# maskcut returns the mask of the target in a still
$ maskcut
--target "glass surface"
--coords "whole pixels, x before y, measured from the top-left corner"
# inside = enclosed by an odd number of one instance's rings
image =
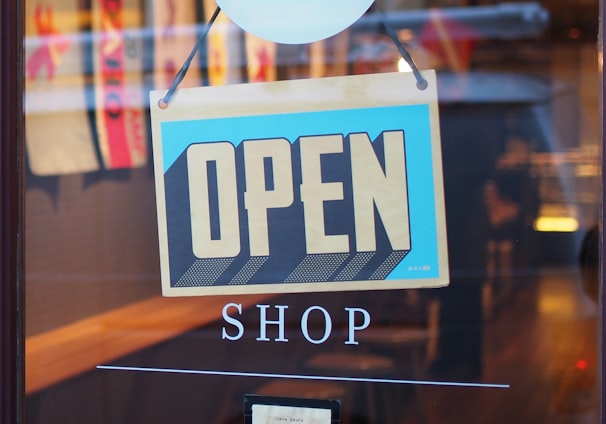
[[[602,353],[598,348],[601,193],[601,81],[598,44],[598,0],[520,2],[500,3],[478,0],[384,0],[376,3],[351,28],[324,41],[300,45],[270,44],[244,33],[220,14],[179,87],[188,87],[410,71],[381,22],[381,15],[420,68],[437,70],[450,278],[448,288],[264,295],[163,298],[161,292],[156,209],[147,95],[150,89],[168,89],[215,8],[213,2],[137,0],[82,2],[75,0],[26,1],[26,294],[26,414],[28,423],[244,423],[244,394],[341,400],[341,423],[595,423],[599,422],[600,385],[598,367]],[[349,343],[351,327],[362,327],[364,315],[350,311],[367,310],[371,325],[357,332],[359,344]],[[283,334],[271,322],[263,332],[262,320],[276,321],[283,312]]]

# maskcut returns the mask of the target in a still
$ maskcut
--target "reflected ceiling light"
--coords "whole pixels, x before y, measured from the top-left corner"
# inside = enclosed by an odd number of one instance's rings
[[[567,217],[563,216],[559,217],[553,216],[541,216],[535,220],[534,225],[534,230],[541,232],[576,232],[579,228],[579,224],[577,219],[573,217]]]
[[[405,58],[400,58],[397,65],[399,73],[400,72],[412,72],[412,70],[410,66],[404,59]]]

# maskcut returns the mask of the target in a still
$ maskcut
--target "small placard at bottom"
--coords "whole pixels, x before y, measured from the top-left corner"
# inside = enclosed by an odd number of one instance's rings
[[[310,399],[253,395],[245,395],[244,416],[245,414],[245,424],[334,424],[340,422],[340,402],[336,400]]]

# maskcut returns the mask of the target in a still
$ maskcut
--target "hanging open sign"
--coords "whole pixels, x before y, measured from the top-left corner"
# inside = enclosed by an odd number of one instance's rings
[[[165,92],[151,92],[151,107],[163,294],[169,296],[216,294],[386,289],[441,286],[448,283],[442,173],[435,73],[424,72],[429,88],[418,90],[413,75],[397,73],[186,89],[178,91],[167,109],[156,106]]]

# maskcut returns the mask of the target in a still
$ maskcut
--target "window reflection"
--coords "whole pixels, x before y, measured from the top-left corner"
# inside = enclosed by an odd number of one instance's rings
[[[601,136],[597,36],[598,0],[561,3],[442,0],[384,0],[376,3],[353,27],[331,38],[305,46],[269,43],[242,32],[223,15],[214,25],[203,48],[196,55],[182,87],[400,71],[398,50],[382,28],[377,12],[381,10],[421,69],[437,69],[438,75],[451,283],[446,289],[357,292],[244,297],[242,321],[248,330],[242,341],[221,340],[221,307],[235,299],[224,297],[165,299],[160,296],[155,204],[146,100],[149,89],[168,88],[216,5],[211,2],[138,0],[86,2],[71,0],[26,0],[26,284],[26,346],[27,414],[29,422],[242,422],[242,396],[247,393],[272,393],[276,380],[266,377],[109,372],[94,368],[103,364],[169,369],[237,370],[255,373],[353,375],[426,382],[503,383],[510,388],[464,387],[435,384],[399,384],[332,381],[302,388],[293,378],[278,386],[278,395],[342,397],[343,422],[545,422],[599,422],[597,299],[601,195]],[[289,305],[285,326],[290,337],[289,343],[257,342],[260,304]],[[301,337],[300,318],[309,305],[319,305],[334,314],[332,339],[316,347]],[[344,308],[356,306],[371,311],[372,325],[358,346],[344,346],[347,329]],[[322,337],[322,315],[310,315],[310,337]]]

